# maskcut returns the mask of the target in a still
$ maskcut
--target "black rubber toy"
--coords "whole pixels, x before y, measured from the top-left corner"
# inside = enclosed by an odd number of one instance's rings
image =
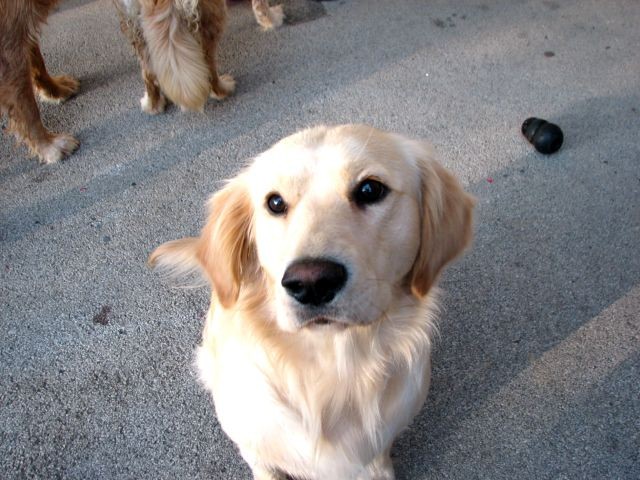
[[[563,132],[558,126],[542,119],[532,117],[525,120],[522,126],[522,132],[525,137],[535,148],[539,152],[545,154],[552,154],[559,150],[563,142]]]

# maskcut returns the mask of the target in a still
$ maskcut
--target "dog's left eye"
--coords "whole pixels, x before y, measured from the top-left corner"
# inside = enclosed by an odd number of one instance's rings
[[[277,193],[271,193],[267,198],[266,204],[271,213],[275,215],[281,215],[285,214],[287,209],[287,205],[282,196]]]
[[[361,207],[376,203],[384,199],[388,193],[388,189],[385,185],[378,181],[373,179],[366,179],[358,184],[353,193],[353,198],[356,204]]]

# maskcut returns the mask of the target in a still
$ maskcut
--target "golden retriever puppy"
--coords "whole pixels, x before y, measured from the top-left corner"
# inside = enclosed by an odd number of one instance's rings
[[[8,130],[29,148],[31,153],[39,159],[41,163],[54,163],[75,150],[79,144],[76,139],[65,133],[56,134],[49,131],[44,127],[36,101],[34,91],[44,100],[56,103],[63,101],[75,94],[80,84],[76,79],[65,75],[49,76],[39,46],[40,29],[58,0],[0,0],[0,112],[9,116]]]
[[[435,161],[429,145],[365,126],[314,127],[284,139],[257,157],[253,163],[211,198],[208,220],[200,236],[164,243],[151,254],[150,263],[174,275],[201,270],[212,286],[211,303],[196,361],[202,382],[212,394],[219,422],[251,467],[255,480],[293,478],[311,480],[390,480],[395,478],[389,452],[395,436],[411,422],[426,398],[430,380],[430,354],[436,311],[435,283],[444,266],[464,250],[472,238],[472,213],[474,202],[451,173]]]
[[[166,105],[165,95],[184,110],[202,111],[209,95],[221,101],[235,90],[235,80],[229,75],[219,75],[216,67],[217,46],[224,30],[226,19],[226,0],[114,0],[122,31],[132,44],[140,62],[145,89],[145,93],[140,102],[143,111],[152,114],[163,112]]]

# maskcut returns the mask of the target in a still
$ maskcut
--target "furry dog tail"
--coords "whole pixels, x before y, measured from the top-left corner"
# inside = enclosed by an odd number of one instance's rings
[[[152,68],[164,93],[176,104],[187,110],[202,111],[210,92],[210,76],[202,46],[194,34],[195,29],[190,27],[198,23],[197,2],[189,2],[192,6],[190,12],[177,8],[173,0],[141,1],[141,23],[143,36],[147,44]]]

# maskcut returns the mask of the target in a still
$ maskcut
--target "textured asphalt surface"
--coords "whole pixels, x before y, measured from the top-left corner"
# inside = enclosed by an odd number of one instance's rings
[[[43,31],[42,48],[51,73],[71,73],[83,82],[78,96],[65,104],[40,106],[46,126],[78,136],[81,150],[61,164],[41,167],[6,135],[0,141],[0,476],[4,479],[248,479],[250,472],[217,424],[211,402],[197,383],[191,364],[207,306],[207,290],[172,289],[145,267],[146,256],[159,243],[200,231],[206,198],[255,154],[299,128],[319,123],[361,122],[433,141],[444,162],[478,198],[475,245],[468,255],[448,270],[441,283],[446,293],[434,361],[433,389],[423,410],[392,451],[398,479],[640,479],[640,27],[640,3],[635,0],[490,1],[346,0],[321,4],[302,0],[284,2],[293,21],[275,32],[262,33],[253,20],[249,2],[233,3],[220,54],[220,70],[235,75],[238,93],[222,103],[209,101],[203,114],[186,114],[174,107],[153,118],[138,109],[143,88],[136,59],[121,33],[109,0],[63,1]],[[518,131],[528,116],[541,116],[562,126],[566,141],[560,152],[547,158],[535,152]]]

